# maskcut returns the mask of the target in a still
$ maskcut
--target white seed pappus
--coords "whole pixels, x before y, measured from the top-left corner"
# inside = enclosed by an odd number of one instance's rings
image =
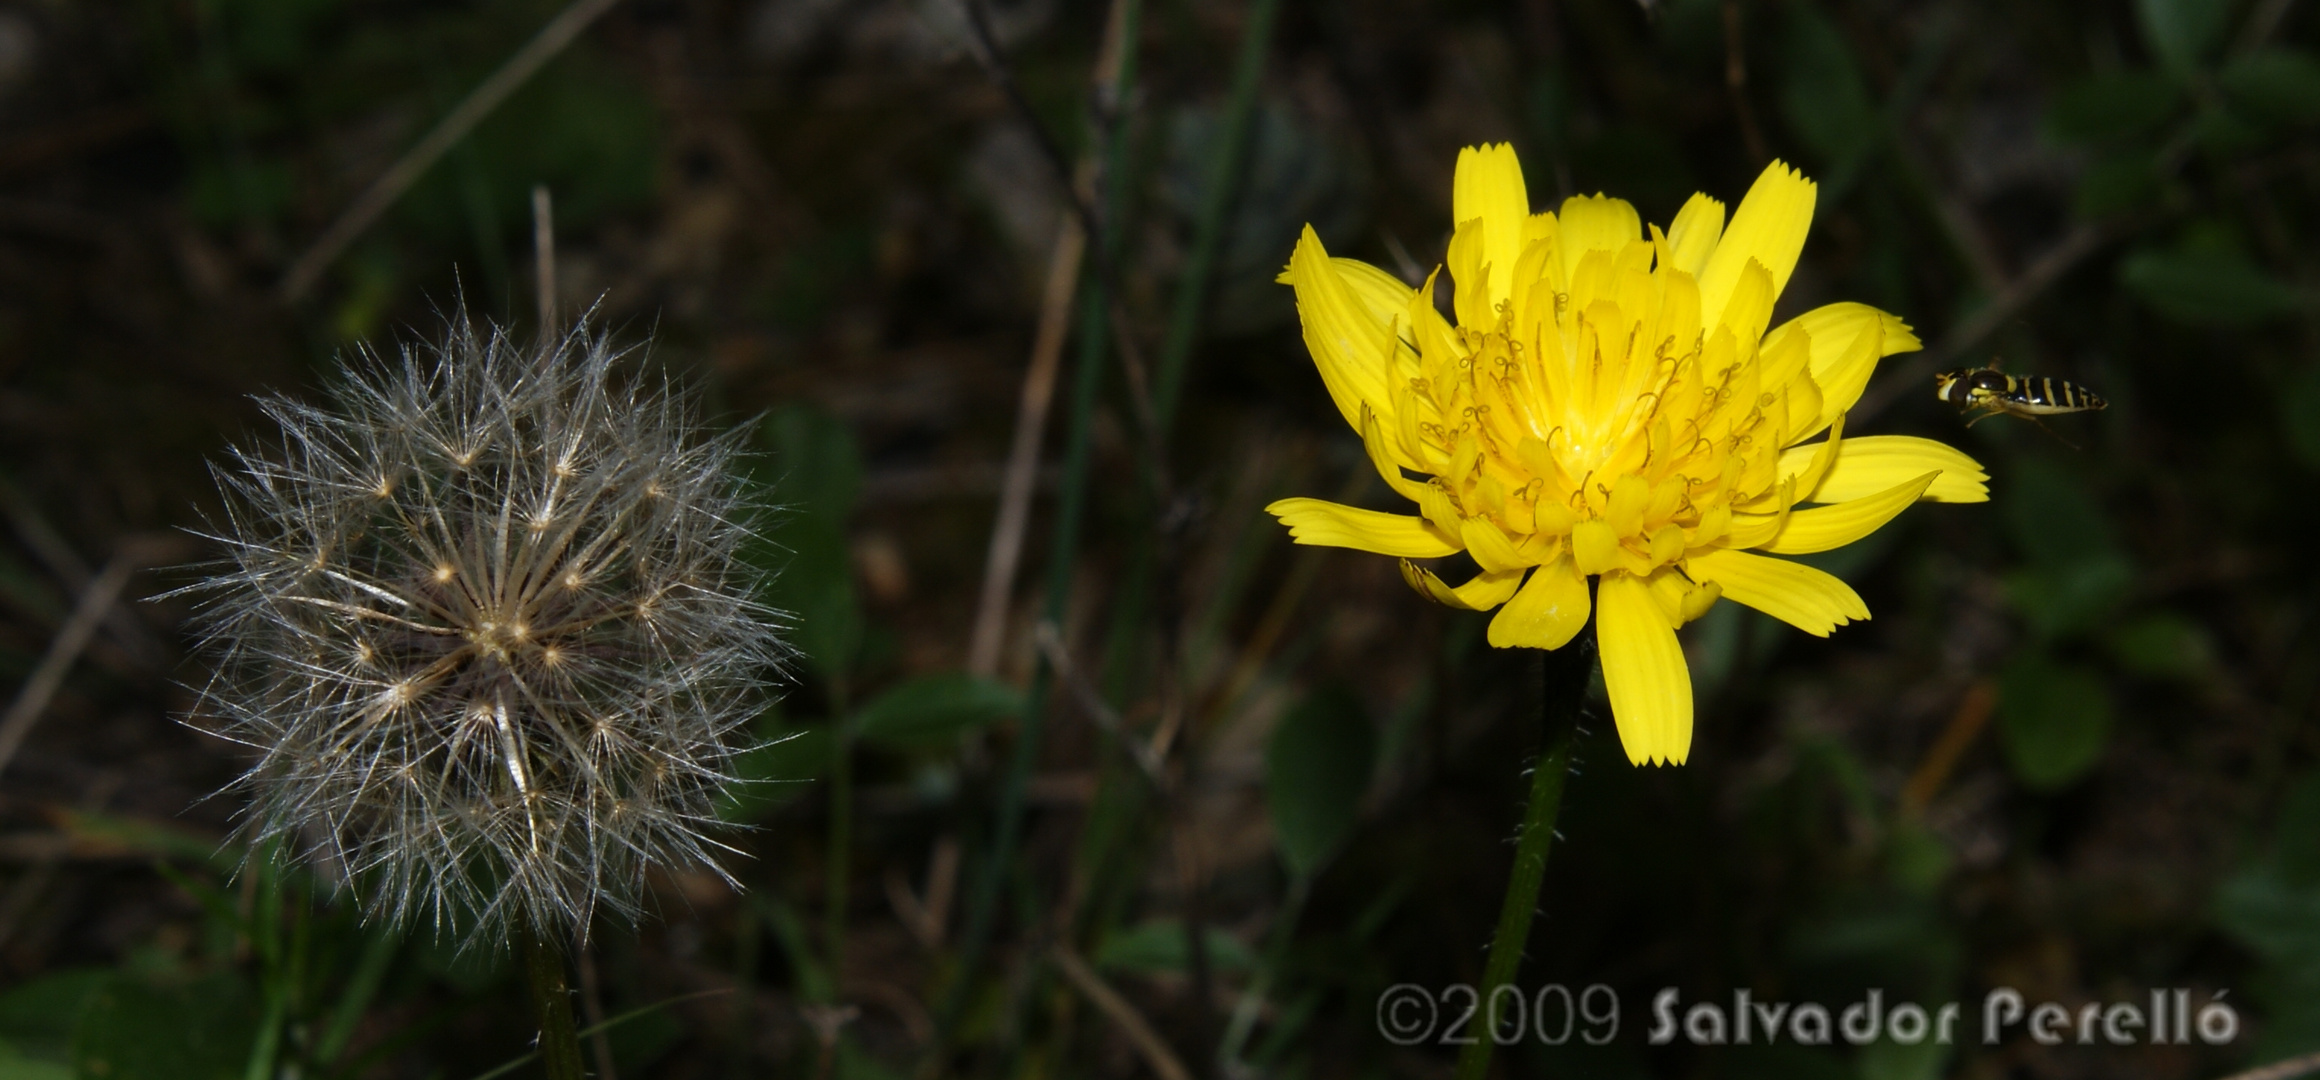
[[[359,351],[336,376],[324,407],[272,396],[260,404],[282,433],[278,444],[238,450],[215,472],[227,507],[213,531],[230,556],[197,586],[204,638],[218,662],[194,722],[256,750],[257,761],[238,781],[251,800],[242,831],[252,850],[292,850],[356,890],[371,916],[426,921],[489,940],[526,925],[546,935],[585,933],[598,908],[633,919],[649,868],[718,868],[714,804],[785,662],[781,615],[759,602],[765,576],[742,558],[758,507],[739,468],[740,432],[707,437],[690,398],[662,381],[629,373],[605,338],[577,332],[546,350],[453,319],[444,345],[402,350],[395,360]]]

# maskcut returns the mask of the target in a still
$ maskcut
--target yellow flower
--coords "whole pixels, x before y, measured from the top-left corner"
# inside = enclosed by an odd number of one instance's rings
[[[1828,551],[1868,535],[1917,500],[1984,502],[1987,476],[1972,458],[1940,442],[1904,436],[1843,437],[1843,421],[1881,358],[1921,346],[1899,318],[1859,303],[1827,304],[1767,332],[1773,305],[1796,265],[1814,211],[1816,185],[1777,161],[1759,176],[1727,226],[1721,202],[1695,194],[1666,229],[1644,228],[1630,203],[1602,196],[1567,198],[1559,212],[1533,214],[1512,146],[1466,148],[1457,162],[1449,262],[1456,326],[1437,313],[1434,278],[1414,291],[1375,266],[1329,256],[1308,226],[1282,279],[1294,287],[1306,343],[1335,402],[1389,487],[1418,506],[1412,517],[1296,497],[1269,505],[1298,542],[1401,556],[1404,577],[1427,598],[1465,610],[1499,609],[1487,632],[1493,646],[1557,649],[1586,626],[1593,576],[1597,644],[1615,721],[1631,762],[1684,763],[1692,741],[1691,679],[1674,631],[1724,597],[1818,635],[1870,614],[1855,592],[1832,574],[1776,556]],[[1454,587],[1412,561],[1467,551],[1481,571]]]

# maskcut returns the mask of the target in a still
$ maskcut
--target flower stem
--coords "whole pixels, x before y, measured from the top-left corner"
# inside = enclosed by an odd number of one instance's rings
[[[585,1080],[581,1051],[571,1004],[569,983],[562,951],[549,943],[534,927],[522,931],[527,976],[539,1023],[538,1048],[544,1074],[550,1080]]]
[[[1482,1020],[1472,1031],[1473,1040],[1460,1051],[1457,1080],[1482,1080],[1487,1075],[1503,1002],[1498,991],[1513,984],[1525,950],[1549,854],[1578,731],[1578,723],[1596,658],[1593,620],[1564,648],[1545,652],[1541,658],[1543,751],[1534,768],[1527,808],[1519,833],[1515,860],[1488,955],[1481,988]]]

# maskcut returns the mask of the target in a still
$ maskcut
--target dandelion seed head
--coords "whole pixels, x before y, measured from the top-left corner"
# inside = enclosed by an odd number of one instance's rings
[[[345,874],[371,916],[461,925],[476,940],[502,940],[516,926],[583,934],[598,910],[634,918],[649,868],[718,868],[714,799],[787,657],[780,614],[761,604],[762,575],[740,557],[757,510],[738,471],[739,437],[705,435],[683,393],[629,370],[604,337],[573,334],[552,350],[519,347],[501,331],[454,320],[443,344],[351,358],[319,407],[277,397],[261,402],[282,438],[214,468],[227,507],[212,531],[232,554],[193,592],[219,673],[204,691],[196,722],[257,751],[239,786],[251,799],[241,830],[253,851],[283,849]]]

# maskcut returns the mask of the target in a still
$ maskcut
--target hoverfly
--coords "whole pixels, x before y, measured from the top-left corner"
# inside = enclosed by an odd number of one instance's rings
[[[2098,394],[2066,380],[2042,376],[2014,376],[1991,367],[1946,372],[1935,376],[1937,399],[1976,414],[1967,423],[1968,427],[1989,416],[2004,413],[2026,418],[2044,428],[2043,416],[2107,409],[2108,402]]]

